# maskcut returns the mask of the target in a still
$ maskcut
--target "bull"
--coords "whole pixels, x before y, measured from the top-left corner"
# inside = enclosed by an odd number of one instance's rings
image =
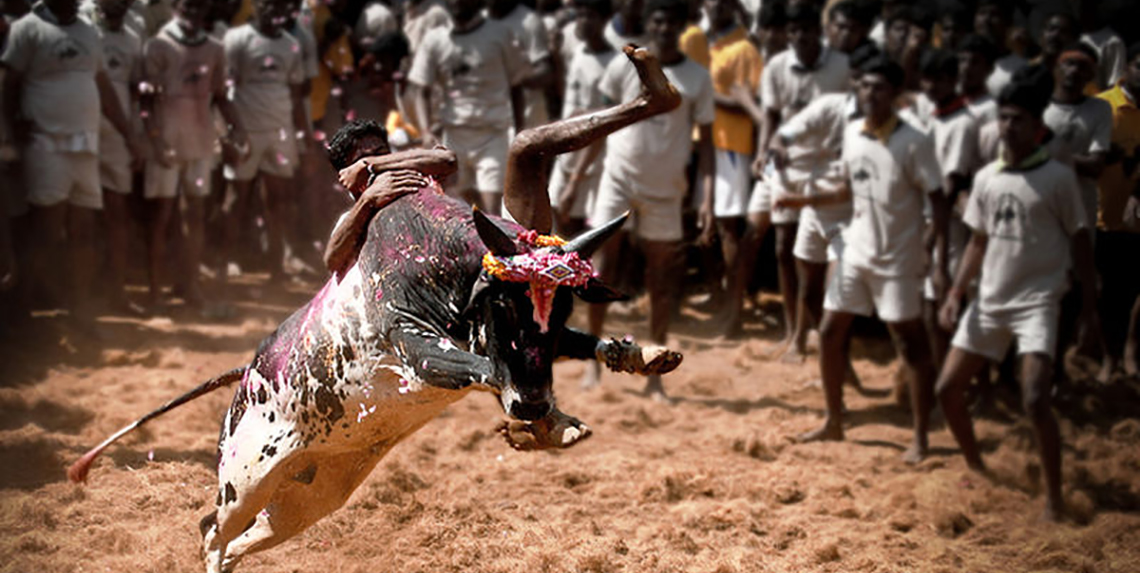
[[[123,428],[83,456],[67,472],[73,481],[84,481],[95,458],[112,443],[148,421],[198,396],[237,382],[237,389],[222,425],[217,452],[218,486],[216,509],[201,521],[207,572],[231,571],[245,555],[276,546],[341,506],[391,448],[472,390],[493,393],[511,420],[499,429],[515,449],[568,447],[590,436],[590,427],[558,410],[552,391],[552,365],[557,358],[598,359],[615,370],[649,375],[667,373],[680,365],[681,355],[663,348],[643,348],[627,340],[604,340],[565,326],[575,297],[592,303],[620,299],[620,295],[596,279],[588,257],[623,226],[624,216],[567,242],[549,235],[550,208],[545,187],[545,162],[555,154],[580,148],[622,127],[677,107],[680,98],[647,51],[625,48],[644,85],[642,97],[614,108],[521,133],[511,145],[504,202],[520,224],[485,215],[442,193],[437,183],[398,199],[374,215],[357,262],[342,276],[333,276],[307,305],[295,312],[261,343],[250,364],[216,377]]]

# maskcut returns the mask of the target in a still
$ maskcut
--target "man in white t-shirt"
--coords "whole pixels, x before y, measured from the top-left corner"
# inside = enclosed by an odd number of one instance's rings
[[[914,441],[903,457],[909,463],[916,463],[925,457],[935,371],[922,318],[921,292],[925,263],[923,247],[925,197],[935,204],[935,230],[944,229],[945,204],[931,138],[898,118],[893,106],[904,81],[902,67],[882,55],[863,64],[859,92],[864,118],[849,123],[844,134],[842,164],[847,173],[848,187],[838,193],[847,193],[853,202],[852,220],[843,232],[844,249],[828,284],[821,327],[821,373],[826,397],[827,417],[823,427],[800,436],[800,441],[843,440],[843,401],[842,390],[851,325],[856,317],[876,313],[887,325],[905,368],[910,369],[910,393],[915,426]]]
[[[96,258],[94,250],[97,215],[103,204],[98,161],[101,112],[126,140],[132,158],[140,156],[113,85],[106,73],[101,39],[94,27],[77,17],[77,0],[46,0],[35,4],[30,12],[12,24],[0,62],[5,67],[3,102],[5,115],[22,152],[27,201],[31,206],[32,240],[36,250],[32,255],[29,285],[55,292],[59,281],[52,269],[67,261],[72,318],[80,328],[89,331],[95,322],[89,296]]]
[[[130,219],[127,200],[132,188],[132,179],[135,166],[125,138],[117,132],[109,120],[103,117],[99,134],[99,148],[100,182],[103,189],[103,218],[105,223],[108,270],[108,293],[110,305],[117,310],[137,313],[141,309],[128,300],[124,288],[127,260]],[[134,87],[140,79],[141,43],[138,34],[126,27],[126,18],[132,2],[128,0],[98,0],[90,15],[103,42],[105,72],[114,86],[124,118],[136,118],[137,104]]]
[[[488,11],[491,18],[502,23],[511,30],[516,42],[515,48],[524,54],[528,69],[522,81],[524,102],[525,106],[523,128],[531,128],[549,122],[548,104],[545,90],[553,81],[553,66],[548,37],[541,17],[533,10],[518,0],[491,0],[488,4]]]
[[[1097,86],[1102,90],[1112,89],[1122,77],[1127,64],[1126,45],[1113,28],[1115,23],[1118,29],[1125,29],[1126,23],[1123,27],[1117,22],[1113,22],[1114,10],[1104,10],[1104,3],[1085,1],[1079,3],[1079,20],[1081,27],[1080,41],[1087,43],[1096,51],[1099,63],[1096,76]]]
[[[775,226],[777,263],[780,289],[784,302],[785,336],[780,349],[790,346],[796,320],[795,301],[797,290],[794,250],[798,216],[798,211],[772,207],[776,198],[785,194],[801,193],[811,174],[796,169],[794,164],[783,170],[766,173],[770,160],[769,147],[781,123],[789,120],[820,94],[847,92],[849,85],[849,68],[847,56],[822,44],[820,13],[809,4],[799,4],[787,9],[787,32],[790,48],[771,57],[764,67],[760,83],[760,101],[766,114],[759,130],[756,158],[752,167],[753,174],[760,179],[754,186],[747,210],[748,228],[741,241],[741,253],[756,253],[770,226]],[[730,309],[737,311],[729,315],[726,326],[730,331],[738,329],[740,301],[748,275],[738,270],[734,278],[735,285],[730,287]],[[740,256],[740,265],[751,265]]]
[[[576,4],[575,23],[583,36],[569,63],[563,105],[563,117],[572,117],[600,109],[605,105],[600,83],[607,67],[620,53],[607,42],[602,32],[612,13],[612,3],[608,0],[578,0]],[[603,142],[580,152],[561,155],[556,159],[549,186],[551,202],[555,213],[556,228],[562,236],[574,236],[585,228],[590,206],[593,202],[602,173],[601,151],[605,148]]]
[[[924,95],[933,105],[928,124],[947,205],[954,206],[963,205],[974,173],[981,166],[977,150],[979,121],[970,111],[965,97],[957,94],[959,59],[953,52],[932,49],[923,55],[920,65],[920,83]],[[935,365],[941,365],[950,340],[937,325],[937,313],[968,239],[968,230],[961,221],[962,208],[951,207],[947,216],[945,232],[929,234],[927,248],[932,250],[931,265],[924,286],[924,314],[934,353]]]
[[[522,84],[528,71],[525,55],[515,46],[514,35],[505,24],[482,16],[480,0],[456,0],[447,4],[453,21],[451,28],[435,28],[426,34],[414,56],[407,80],[417,87],[415,114],[425,147],[431,148],[436,143],[432,131],[432,86],[441,86],[444,99],[439,119],[443,129],[443,144],[455,152],[459,163],[457,182],[445,186],[451,194],[478,205],[487,213],[498,214],[501,210],[505,164],[507,160],[510,128],[521,131],[523,124]]]
[[[977,119],[979,126],[983,126],[997,119],[996,98],[990,94],[986,82],[993,69],[997,53],[996,48],[990,40],[977,34],[970,34],[963,38],[956,48],[959,64],[958,73],[959,91],[966,99],[969,110]]]
[[[646,257],[646,283],[650,298],[650,331],[653,342],[663,345],[666,341],[673,298],[679,277],[677,264],[683,235],[682,208],[688,186],[686,168],[691,153],[693,129],[697,129],[698,180],[703,190],[700,218],[706,235],[712,232],[714,153],[711,130],[715,111],[712,83],[708,71],[678,50],[678,38],[685,25],[688,8],[684,0],[649,0],[645,12],[645,28],[650,41],[648,48],[661,62],[665,75],[681,95],[682,104],[671,111],[616,132],[607,139],[604,168],[594,208],[589,217],[590,226],[597,227],[629,210],[634,212],[632,224]],[[613,59],[600,81],[600,90],[609,103],[629,102],[639,96],[642,89],[637,70],[626,59]],[[604,280],[613,283],[621,240],[612,240],[602,247],[598,268]],[[601,334],[607,306],[592,305],[589,316],[591,333]],[[647,395],[664,398],[664,390],[659,376],[650,376],[645,391]],[[587,368],[587,386],[600,371]]]
[[[1019,353],[1023,404],[1033,423],[1040,450],[1047,495],[1045,518],[1055,520],[1062,516],[1060,436],[1051,408],[1052,357],[1056,347],[1060,301],[1067,287],[1069,266],[1075,263],[1083,288],[1083,313],[1089,322],[1096,325],[1096,286],[1091,241],[1075,174],[1069,167],[1049,157],[1047,149],[1037,143],[1049,90],[1037,84],[1015,80],[999,95],[1002,158],[986,166],[976,176],[963,221],[974,231],[939,318],[946,330],[957,329],[937,386],[946,420],[972,470],[985,471],[966,404],[965,391],[975,373],[987,366],[987,360],[1002,360],[1012,340],[1016,340]],[[959,320],[962,297],[980,271],[979,295]]]
[[[975,15],[975,33],[983,36],[990,40],[998,50],[998,56],[995,60],[993,70],[987,80],[987,88],[992,96],[997,97],[1005,85],[1009,83],[1014,73],[1028,65],[1027,59],[1009,51],[1006,44],[1008,32],[1012,21],[1015,4],[1006,0],[979,0]]]
[[[616,12],[605,29],[605,37],[617,51],[629,44],[647,45],[649,41],[644,24],[644,10],[647,0],[621,0],[617,6]]]
[[[268,260],[272,276],[283,276],[284,228],[295,190],[293,178],[299,166],[299,147],[312,138],[303,103],[305,75],[303,55],[299,42],[284,30],[290,8],[290,0],[254,0],[254,18],[245,25],[227,31],[224,42],[229,80],[233,83],[232,100],[248,137],[248,148],[239,151],[239,158],[225,162],[225,177],[233,183],[236,197],[229,221],[229,240],[236,240],[240,226],[250,224],[249,209],[254,179],[259,175],[265,186],[267,201],[266,223],[269,239]]]

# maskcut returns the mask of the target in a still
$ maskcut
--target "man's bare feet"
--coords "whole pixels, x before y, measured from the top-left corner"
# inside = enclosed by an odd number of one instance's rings
[[[646,49],[629,44],[624,47],[623,51],[635,67],[642,84],[642,90],[639,99],[644,101],[649,111],[654,114],[666,112],[677,108],[682,102],[681,96],[664,74],[658,60]]]
[[[501,422],[496,429],[513,449],[527,451],[556,448],[567,448],[588,438],[592,433],[589,427],[576,418],[565,414],[555,408],[549,415],[542,419],[532,422],[514,420]]]
[[[1127,341],[1125,347],[1122,363],[1123,370],[1126,375],[1130,377],[1135,377],[1140,371],[1140,361],[1138,361],[1138,357],[1136,349],[1136,344],[1132,341]]]
[[[674,405],[674,400],[666,395],[660,375],[649,375],[647,379],[646,385],[642,392],[642,395],[651,399],[656,402],[667,405]]]
[[[600,384],[600,373],[601,363],[587,363],[580,384],[581,389],[588,390],[598,387]]]
[[[928,445],[919,443],[916,441],[905,451],[902,457],[903,461],[908,465],[916,465],[922,462],[925,458],[928,452]]]
[[[779,357],[780,362],[788,364],[803,364],[806,360],[806,354],[802,349],[798,348],[796,344],[790,344]]]
[[[1065,505],[1062,499],[1048,499],[1040,517],[1041,521],[1049,523],[1061,523],[1066,517]]]
[[[844,440],[844,433],[842,428],[838,424],[826,423],[823,426],[815,430],[800,434],[795,438],[798,443],[808,443],[822,441],[840,441]]]

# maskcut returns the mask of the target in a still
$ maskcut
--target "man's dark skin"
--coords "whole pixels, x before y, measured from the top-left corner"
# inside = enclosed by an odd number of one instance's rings
[[[1065,48],[1078,40],[1078,32],[1074,20],[1066,14],[1054,14],[1046,22],[1042,32],[1040,63],[1047,69],[1055,69],[1059,57]],[[1095,78],[1095,68],[1091,74]]]
[[[1079,57],[1066,57],[1057,62],[1054,68],[1054,85],[1053,100],[1058,103],[1065,104],[1079,104],[1087,98],[1084,92],[1085,86],[1095,78],[1095,65],[1090,59]],[[1107,152],[1087,152],[1072,154],[1073,166],[1079,177],[1098,178],[1106,165]]]
[[[930,414],[933,404],[933,384],[936,374],[921,317],[905,321],[888,323],[888,329],[906,368],[913,370],[909,378],[911,403],[914,419],[914,441],[902,457],[909,464],[919,463],[925,456],[928,449],[927,437]],[[848,344],[850,329],[855,317],[852,313],[827,310],[824,314],[820,330],[821,336],[820,362],[827,407],[826,421],[821,428],[798,436],[800,442],[844,439],[842,386],[846,372]],[[859,98],[867,126],[874,128],[885,125],[895,116],[894,103],[900,91],[899,87],[891,84],[882,74],[864,73],[860,79]],[[935,227],[944,234],[946,211],[942,190],[938,189],[928,194],[934,209]]]
[[[1043,518],[1050,521],[1058,521],[1064,515],[1064,503],[1061,491],[1061,458],[1059,430],[1051,406],[1052,360],[1044,354],[1027,353],[1020,356],[1023,404],[1032,421],[1039,447],[1046,485],[1047,500]],[[938,381],[937,390],[946,420],[971,470],[986,473],[973,430],[965,395],[970,379],[989,363],[985,357],[952,346]],[[999,120],[1000,136],[1005,149],[1003,158],[1009,165],[1019,165],[1038,149],[1037,137],[1043,127],[1042,119],[1020,106],[1007,105],[1000,107]],[[971,283],[980,273],[988,241],[987,235],[975,230],[965,252],[953,285],[940,312],[940,324],[949,332],[955,329],[961,309],[961,302]],[[1073,259],[1082,288],[1083,300],[1082,319],[1096,325],[1096,278],[1091,240],[1088,229],[1082,229],[1072,236]]]
[[[992,62],[988,61],[986,57],[974,51],[964,50],[958,50],[959,66],[960,92],[970,101],[988,95],[986,80],[992,72],[994,67]]]
[[[530,63],[530,72],[522,82],[522,86],[529,89],[544,89],[550,85],[554,79],[551,56],[548,56],[539,61]],[[501,20],[507,16],[520,4],[520,0],[491,0],[487,3],[489,15],[496,20]]]

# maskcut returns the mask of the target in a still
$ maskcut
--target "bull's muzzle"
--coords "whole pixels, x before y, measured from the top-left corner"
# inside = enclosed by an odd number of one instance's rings
[[[509,406],[508,414],[513,418],[524,421],[534,421],[539,420],[547,416],[552,410],[553,403],[549,401],[526,402],[528,401],[515,400]]]

